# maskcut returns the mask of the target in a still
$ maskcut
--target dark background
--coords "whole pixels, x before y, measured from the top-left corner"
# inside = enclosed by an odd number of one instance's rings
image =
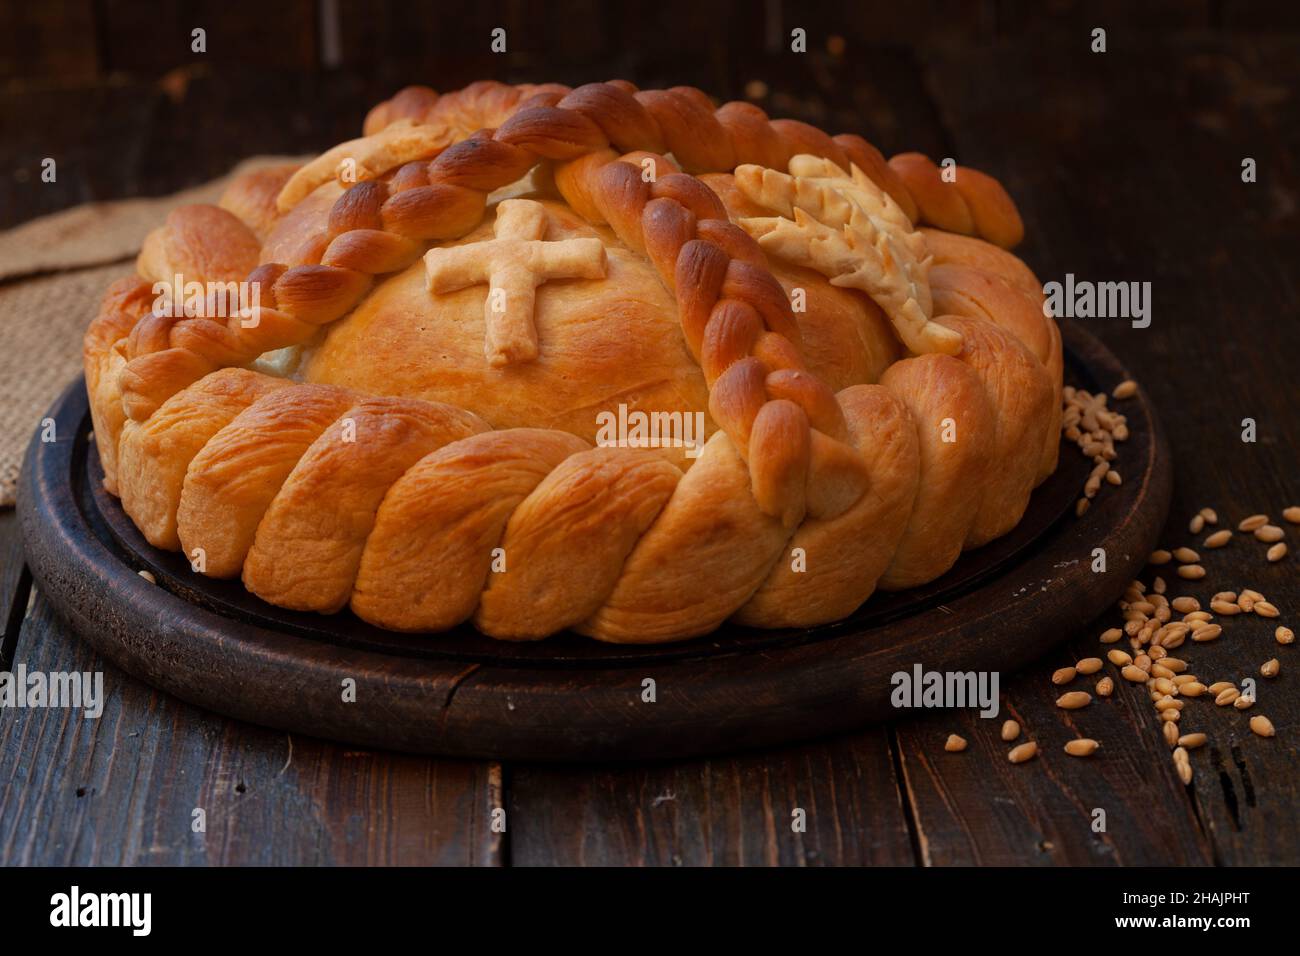
[[[721,100],[744,97],[754,80],[767,88],[753,98],[775,115],[801,118],[837,132],[861,132],[888,154],[908,149],[948,154],[953,148],[950,111],[961,108],[964,122],[981,122],[969,99],[996,96],[1001,111],[1030,114],[1042,96],[1059,97],[1047,117],[1095,137],[1081,126],[1121,109],[1130,121],[1170,117],[1146,79],[1129,83],[1117,79],[1134,61],[1158,63],[1175,51],[1181,67],[1151,71],[1171,84],[1194,86],[1206,111],[1273,108],[1300,29],[1300,4],[1249,0],[1105,0],[918,0],[841,3],[675,0],[647,3],[348,0],[284,0],[256,3],[215,0],[162,4],[116,0],[46,0],[0,5],[0,227],[85,200],[165,193],[212,178],[249,153],[312,153],[356,135],[367,108],[411,82],[449,91],[477,79],[579,83],[625,76],[643,87],[695,84]],[[40,188],[39,159],[59,159],[59,188]],[[1109,52],[1102,58],[1087,52],[1092,27],[1107,27]],[[1112,114],[1099,134],[1120,139],[1139,131]],[[489,33],[498,25],[508,31],[508,54],[489,53]],[[797,25],[808,31],[808,53],[789,53],[789,31]],[[1003,150],[980,151],[1001,176],[1010,174]],[[190,52],[190,30],[207,30],[207,53]],[[1246,41],[1227,59],[1212,40]],[[1213,116],[1180,117],[1206,130]],[[1060,79],[1073,73],[1086,81],[1061,87]],[[1068,144],[1086,155],[1096,140]]]
[[[0,13],[0,227],[92,199],[164,194],[217,176],[246,154],[312,152],[356,135],[367,108],[409,82],[450,90],[476,79],[582,82],[623,76],[644,87],[694,83],[719,99],[751,96],[771,112],[866,136],[887,153],[914,148],[992,172],[1006,184],[1027,222],[1021,254],[1042,277],[1153,282],[1153,325],[1133,330],[1125,320],[1086,320],[1153,398],[1169,437],[1177,477],[1164,546],[1197,545],[1185,526],[1197,508],[1214,506],[1225,524],[1300,502],[1297,276],[1300,264],[1300,4],[1233,0],[1070,2],[708,3],[698,0],[645,3],[200,3],[167,7],[88,1],[5,4]],[[1185,652],[1209,678],[1240,680],[1277,656],[1283,670],[1257,706],[1278,728],[1273,741],[1251,735],[1244,714],[1198,705],[1182,726],[1210,733],[1189,788],[1179,783],[1144,689],[1119,682],[1115,697],[1078,713],[1057,710],[1050,672],[1101,650],[1096,635],[1119,620],[1111,610],[1073,635],[1044,634],[1044,660],[1004,685],[1006,708],[1045,749],[1033,763],[1011,767],[995,722],[955,713],[912,719],[772,752],[631,767],[572,767],[443,760],[358,751],[227,721],[164,697],[114,671],[73,638],[23,573],[12,514],[0,516],[0,612],[9,658],[44,670],[105,669],[110,696],[104,718],[90,723],[55,711],[0,715],[0,863],[532,863],[1257,864],[1300,862],[1299,662],[1254,615],[1232,620],[1220,641]],[[1258,588],[1298,631],[1297,527],[1287,526],[1293,554],[1272,566],[1251,539],[1206,556],[1207,580],[1170,589],[1205,599],[1217,589]],[[1063,757],[1060,743],[1082,731],[1104,744],[1088,761]],[[782,825],[792,805],[809,807],[809,832],[797,836]],[[512,828],[504,839],[488,831],[488,812],[507,806]],[[188,832],[192,807],[209,808],[207,837]],[[509,54],[487,53],[494,26],[508,29]],[[789,29],[807,29],[808,54],[789,53]],[[59,160],[58,184],[39,182],[41,158]],[[1089,810],[1108,808],[1110,832],[1091,832]],[[971,740],[967,754],[942,752],[950,731]],[[190,54],[190,29],[206,27],[208,53]],[[1090,53],[1090,30],[1108,29],[1108,53]],[[1242,158],[1257,159],[1258,183],[1241,182]],[[1258,422],[1258,442],[1240,442],[1242,418]]]

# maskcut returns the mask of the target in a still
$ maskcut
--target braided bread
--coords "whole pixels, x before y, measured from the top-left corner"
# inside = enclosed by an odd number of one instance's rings
[[[1055,469],[1060,420],[1061,340],[1032,272],[1009,251],[1023,231],[1015,206],[994,179],[957,167],[955,184],[915,153],[885,161],[865,140],[767,116],[749,103],[714,104],[694,88],[642,91],[616,80],[575,88],[478,83],[452,95],[411,87],[369,113],[363,135],[300,167],[263,170],[235,182],[217,207],[181,207],[146,241],[135,277],[115,283],[85,337],[86,376],[106,484],[153,545],[183,550],[199,574],[240,578],[250,591],[282,607],[333,614],[345,607],[382,628],[437,632],[467,621],[493,637],[526,641],[568,629],[610,642],[663,642],[706,633],[730,618],[756,627],[810,626],[844,618],[879,588],[909,588],[944,573],[962,552],[1003,535],[1020,521],[1033,487]],[[253,305],[226,315],[211,296],[192,310],[163,309],[149,299],[154,281],[248,284]]]

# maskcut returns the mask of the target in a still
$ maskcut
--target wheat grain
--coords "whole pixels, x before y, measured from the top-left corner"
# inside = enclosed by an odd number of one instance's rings
[[[1033,758],[1037,752],[1037,744],[1032,741],[1028,741],[1017,746],[1009,751],[1008,758],[1013,764],[1019,764],[1027,761]]]
[[[1100,745],[1096,740],[1089,738],[1079,738],[1066,743],[1064,747],[1066,753],[1073,756],[1080,757],[1085,757],[1094,753]]]

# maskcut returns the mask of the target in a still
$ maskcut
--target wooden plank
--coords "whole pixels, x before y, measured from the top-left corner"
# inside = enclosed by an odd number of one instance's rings
[[[1298,396],[1289,357],[1300,348],[1300,326],[1292,320],[1296,291],[1293,263],[1300,260],[1293,199],[1300,185],[1300,130],[1294,98],[1284,95],[1300,81],[1300,40],[1286,36],[1190,40],[1157,49],[1121,50],[1099,58],[1077,50],[997,50],[934,66],[935,83],[951,91],[942,108],[970,163],[996,170],[1020,202],[1027,224],[1026,256],[1044,279],[1143,280],[1154,283],[1151,328],[1135,329],[1126,320],[1092,319],[1088,324],[1126,361],[1163,415],[1178,473],[1170,520],[1163,537],[1168,546],[1199,545],[1186,523],[1200,507],[1213,506],[1228,526],[1257,511],[1274,515],[1300,498],[1295,479],[1300,430],[1294,412]],[[1223,639],[1183,650],[1197,673],[1211,680],[1254,678],[1260,685],[1258,705],[1245,714],[1193,701],[1182,724],[1211,734],[1211,745],[1193,757],[1192,797],[1218,863],[1246,865],[1300,860],[1293,816],[1300,786],[1300,751],[1289,742],[1300,728],[1294,647],[1279,647],[1271,637],[1277,622],[1297,626],[1300,592],[1292,527],[1292,555],[1274,566],[1264,560],[1262,544],[1241,536],[1227,549],[1202,553],[1209,576],[1194,586],[1181,581],[1170,591],[1206,600],[1215,591],[1249,586],[1264,592],[1283,612],[1279,622],[1244,615],[1226,621]],[[1148,776],[1162,785],[1152,802],[1171,807],[1167,760],[1157,760]],[[1250,713],[1266,713],[1279,737],[1263,741],[1246,728]],[[1270,656],[1282,660],[1282,677],[1264,682],[1257,669]],[[1003,72],[998,88],[961,81],[995,68]],[[1248,155],[1258,162],[1259,182],[1242,183],[1241,162]],[[1257,422],[1258,441],[1242,442],[1242,421]],[[1148,735],[1156,729],[1151,710],[1138,714]]]
[[[1203,30],[1213,25],[1217,4],[1211,0],[1147,0],[1137,4],[1124,0],[1055,0],[1045,3],[1040,0],[995,0],[997,33],[1002,37],[1016,37],[1027,43],[1054,42],[1063,39],[1072,45],[1076,40],[1085,51],[1093,29],[1099,26],[1108,30],[1108,43],[1130,44],[1158,42],[1184,31]]]
[[[0,669],[5,668],[11,662],[22,620],[27,608],[31,582],[23,557],[21,537],[16,512],[11,508],[0,511],[0,630]]]
[[[316,4],[307,0],[255,5],[228,4],[215,0],[198,0],[182,5],[144,5],[124,0],[107,0],[101,5],[98,25],[106,69],[154,76],[176,68],[216,69],[225,72],[245,67],[264,69],[270,66],[283,71],[309,71],[317,66]],[[193,30],[204,29],[206,49],[202,52],[193,51]]]
[[[96,41],[93,3],[89,0],[46,0],[40,3],[7,3],[0,6],[0,78],[23,77],[47,77],[62,80],[95,76],[100,66]]]
[[[665,764],[595,768],[522,765],[510,769],[509,813],[511,865],[674,865],[911,865],[914,861],[885,730],[878,728],[860,734],[763,754]],[[805,810],[806,832],[793,831],[796,810]]]
[[[1080,678],[1065,689],[1051,684],[1052,670],[1099,653],[1095,635],[1060,649],[1006,686],[1001,716],[986,720],[972,711],[946,712],[898,725],[898,742],[905,783],[924,865],[1178,865],[1211,863],[1210,849],[1178,781],[1144,689],[1121,681],[1112,700],[1096,698],[1086,709],[1063,711],[1054,702],[1064,690],[1093,689],[1096,679]],[[1016,743],[1034,740],[1040,754],[1030,762],[1013,766],[1006,757],[1013,744],[1001,741],[1001,725],[1009,717],[1024,728]],[[1077,758],[1063,753],[1065,742],[1080,736],[1100,740],[1102,749],[1089,758]],[[945,753],[944,745],[949,733],[958,733],[970,742],[965,753]]]
[[[79,710],[55,709],[0,709],[0,864],[75,865],[159,864],[306,865],[499,864],[501,837],[491,831],[491,811],[502,804],[499,767],[486,763],[437,760],[344,748],[302,736],[291,736],[223,719],[176,701],[122,674],[72,637],[38,594],[19,643],[19,658],[30,670],[103,672],[105,699],[102,717],[87,720]],[[196,808],[206,813],[206,833],[191,830]]]

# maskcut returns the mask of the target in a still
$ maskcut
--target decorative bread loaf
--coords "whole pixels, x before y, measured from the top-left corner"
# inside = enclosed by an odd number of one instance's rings
[[[567,628],[615,643],[669,641],[706,633],[730,618],[757,627],[811,626],[844,618],[879,588],[908,588],[942,575],[961,554],[1015,527],[1035,486],[1057,466],[1062,342],[1032,272],[1008,250],[1024,232],[1014,205],[995,179],[958,166],[950,183],[928,159],[909,153],[888,162],[863,139],[768,116],[749,103],[715,104],[694,88],[644,92],[617,80],[576,88],[480,83],[447,95],[412,87],[371,111],[363,135],[300,167],[262,171],[234,182],[218,207],[181,207],[146,241],[135,276],[114,284],[85,337],[86,376],[106,485],[152,544],[184,551],[200,574],[241,578],[248,590],[280,606],[332,614],[345,608],[384,628],[437,632],[467,621],[493,637],[534,640]],[[690,442],[608,441],[608,423],[638,415],[667,424],[703,423]],[[179,275],[207,291],[189,310],[157,307],[155,285]],[[252,309],[223,311],[217,286],[244,281],[256,294]]]

